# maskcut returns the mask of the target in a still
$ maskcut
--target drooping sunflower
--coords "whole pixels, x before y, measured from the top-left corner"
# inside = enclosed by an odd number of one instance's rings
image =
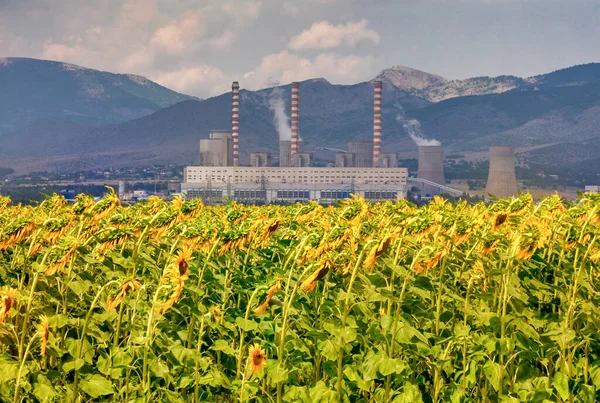
[[[277,292],[281,290],[281,281],[279,280],[278,279],[268,291],[267,296],[264,301],[259,307],[254,310],[255,314],[260,315],[264,313],[271,300],[275,294]]]
[[[318,267],[316,271],[315,271],[301,284],[300,289],[305,292],[312,292],[316,286],[319,280],[325,277],[329,271],[334,269],[334,264],[329,259],[325,259],[320,262]]]
[[[110,311],[114,309],[120,305],[126,295],[130,292],[136,291],[141,288],[141,283],[135,280],[128,280],[122,285],[121,289],[115,298],[107,300],[107,310]]]
[[[0,323],[3,323],[16,301],[16,293],[14,289],[10,288],[6,288],[0,304]]]
[[[39,332],[41,343],[40,350],[41,348],[41,356],[45,356],[50,333],[49,330],[49,321],[47,316],[42,316],[40,319]]]

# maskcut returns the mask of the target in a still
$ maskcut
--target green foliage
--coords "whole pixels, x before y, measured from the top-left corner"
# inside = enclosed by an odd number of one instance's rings
[[[12,206],[0,201],[0,370],[0,401],[129,401],[384,402],[592,402],[600,400],[600,279],[597,263],[600,259],[600,197],[584,196],[568,207],[556,196],[534,204],[530,195],[483,204],[445,203],[438,198],[420,209],[405,201],[370,204],[360,199],[348,200],[333,208],[309,204],[258,207],[235,204],[215,207],[175,199],[170,205],[153,197],[146,203],[123,208],[112,193],[97,203],[83,195],[71,206],[56,194],[36,207]]]

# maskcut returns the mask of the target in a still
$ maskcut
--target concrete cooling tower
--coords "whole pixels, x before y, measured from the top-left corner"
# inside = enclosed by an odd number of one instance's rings
[[[512,147],[502,146],[492,146],[489,150],[489,175],[486,189],[486,193],[492,195],[502,198],[504,197],[515,196],[518,194],[518,190],[515,172],[514,151]]]
[[[444,151],[442,146],[418,146],[418,178],[423,179],[443,185],[446,185],[444,174],[443,159],[444,161]],[[423,194],[432,196],[441,193],[441,190],[435,186],[424,184],[423,187]]]

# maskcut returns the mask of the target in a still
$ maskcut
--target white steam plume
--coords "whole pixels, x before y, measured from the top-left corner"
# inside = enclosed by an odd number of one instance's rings
[[[279,141],[291,141],[291,129],[288,116],[285,111],[285,102],[283,98],[283,91],[277,87],[278,83],[274,83],[274,87],[269,97],[269,108],[274,112],[273,121],[276,129],[279,135]]]
[[[441,144],[438,140],[432,139],[427,139],[423,137],[423,135],[420,122],[415,119],[406,119],[404,110],[399,104],[395,105],[399,108],[399,112],[396,118],[397,122],[401,123],[406,131],[417,146],[440,146]]]

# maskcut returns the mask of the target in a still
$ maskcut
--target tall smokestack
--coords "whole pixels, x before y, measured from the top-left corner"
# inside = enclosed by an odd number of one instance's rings
[[[418,172],[417,177],[423,179],[443,185],[445,185],[444,166],[443,168],[444,151],[442,146],[418,146]],[[440,193],[440,189],[431,185],[424,185],[423,190],[425,194],[434,195]]]
[[[502,146],[492,146],[489,150],[489,175],[486,189],[486,193],[502,198],[512,196],[518,195],[518,190],[515,172],[514,157],[514,151],[512,147]]]
[[[238,167],[239,163],[239,156],[238,152],[239,146],[238,140],[239,130],[239,82],[233,82],[232,87],[232,128],[233,150],[233,165]]]
[[[374,115],[373,138],[373,167],[379,167],[379,157],[381,149],[382,133],[382,81],[374,81]]]
[[[291,166],[294,166],[295,157],[298,152],[299,130],[299,82],[292,82],[291,105]]]

